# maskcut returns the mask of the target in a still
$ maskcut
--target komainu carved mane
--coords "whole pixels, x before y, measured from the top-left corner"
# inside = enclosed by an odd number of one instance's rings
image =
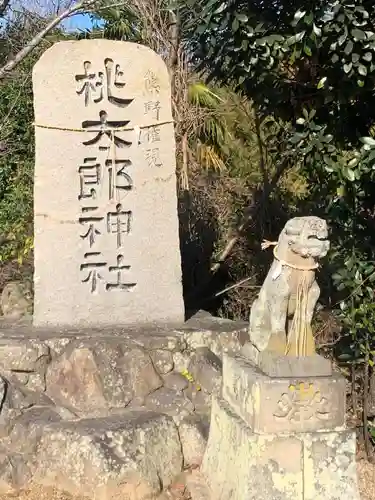
[[[264,282],[258,297],[254,302],[251,309],[249,331],[251,343],[260,351],[269,350],[281,355],[302,356],[315,354],[315,344],[311,329],[311,322],[314,309],[320,294],[320,290],[315,278],[315,271],[319,264],[319,260],[325,256],[329,250],[328,231],[326,222],[318,217],[310,216],[308,217],[297,217],[288,221],[280,235],[274,250],[274,261]]]

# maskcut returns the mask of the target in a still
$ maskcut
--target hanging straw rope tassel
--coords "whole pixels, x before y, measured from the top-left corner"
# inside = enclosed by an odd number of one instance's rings
[[[307,322],[307,316],[308,296],[310,276],[311,271],[303,271],[297,287],[295,310],[291,328],[287,340],[287,344],[285,354],[290,354],[298,356],[307,356],[313,354],[315,351],[315,343],[311,327]]]
[[[275,259],[279,261],[281,265],[299,271],[300,274],[296,292],[296,298],[295,311],[290,331],[288,332],[287,343],[285,354],[289,354],[299,356],[305,356],[314,354],[315,350],[315,342],[311,327],[307,321],[308,295],[312,275],[310,274],[319,267],[318,263],[306,267],[293,264],[280,259],[277,252],[278,242],[266,240],[263,240],[261,247],[264,250],[272,246],[274,247],[273,252]]]

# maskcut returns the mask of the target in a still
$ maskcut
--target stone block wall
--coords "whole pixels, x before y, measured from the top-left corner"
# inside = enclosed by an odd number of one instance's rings
[[[217,394],[221,385],[223,352],[238,351],[247,338],[247,325],[220,319],[200,313],[180,327],[169,326],[146,329],[108,329],[84,331],[72,330],[50,331],[42,329],[36,330],[26,323],[11,325],[3,323],[0,332],[0,492],[12,492],[33,482],[63,489],[73,494],[109,498],[118,493],[141,499],[161,492],[185,466],[199,465],[205,449],[208,433],[212,394]],[[133,494],[134,484],[141,491]]]

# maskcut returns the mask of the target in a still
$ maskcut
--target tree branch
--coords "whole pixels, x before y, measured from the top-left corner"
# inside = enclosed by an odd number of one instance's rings
[[[259,161],[260,168],[263,178],[263,182],[265,190],[266,189],[268,185],[268,174],[265,160],[264,155],[263,144],[261,134],[261,127],[259,115],[257,107],[255,107],[254,112],[254,117],[256,133],[260,158]]]
[[[7,8],[10,3],[10,0],[1,0],[0,3],[0,17],[4,17],[3,16]]]
[[[4,79],[9,72],[11,71],[26,57],[38,46],[48,33],[63,21],[63,20],[80,11],[85,11],[96,3],[98,0],[82,0],[75,5],[69,8],[56,17],[42,30],[22,49],[16,54],[16,56],[6,63],[0,70],[0,80]],[[5,3],[7,0],[3,0]]]
[[[209,276],[187,294],[185,298],[186,303],[196,303],[200,305],[201,301],[199,297],[202,292],[208,287],[213,280],[216,274],[220,269],[235,247],[241,237],[260,212],[276,187],[281,177],[289,167],[291,162],[290,157],[285,157],[279,164],[272,178],[263,189],[258,199],[254,198],[252,203],[247,208],[239,224],[235,227],[233,236],[231,238],[217,260],[211,267]]]
[[[220,268],[229,255],[232,253],[233,249],[249,224],[257,215],[275,188],[280,178],[289,165],[289,158],[287,158],[282,162],[280,163],[270,183],[267,183],[263,190],[260,200],[253,206],[249,207],[246,211],[240,223],[235,230],[235,235],[230,240],[220,255],[217,261],[211,268],[211,273],[215,274]]]

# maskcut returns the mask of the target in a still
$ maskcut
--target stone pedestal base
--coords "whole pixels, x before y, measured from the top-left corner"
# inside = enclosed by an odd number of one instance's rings
[[[241,356],[234,356],[224,355],[223,360],[223,383],[222,396],[229,404],[235,413],[243,419],[255,433],[300,432],[306,432],[318,430],[337,430],[345,426],[345,405],[346,381],[340,374],[334,373],[329,376],[286,376],[270,377]]]
[[[223,359],[223,383],[221,396],[213,399],[209,440],[202,466],[202,472],[211,491],[211,500],[359,500],[355,462],[356,440],[355,433],[345,428],[345,380],[340,374],[323,370],[324,376],[319,376],[319,371],[313,376],[311,360],[299,360],[298,374],[289,367],[288,360],[280,360],[277,377],[266,374],[242,355],[233,356],[225,355]],[[307,367],[307,376],[302,373],[304,363]]]
[[[360,500],[357,484],[355,456],[355,433],[347,430],[326,432],[267,434],[257,434],[239,417],[231,410],[229,404],[221,399],[213,398],[211,425],[209,439],[202,467],[202,472],[211,491],[211,500],[324,500]]]

